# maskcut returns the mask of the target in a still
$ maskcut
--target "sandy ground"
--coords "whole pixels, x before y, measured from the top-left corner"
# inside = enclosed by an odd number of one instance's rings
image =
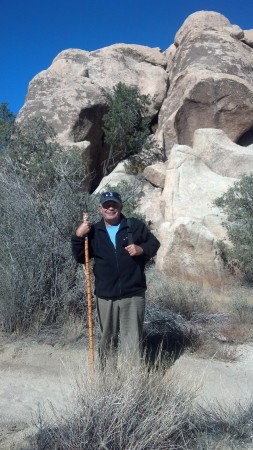
[[[62,346],[58,344],[52,345],[32,339],[14,339],[3,337],[0,346],[0,450],[19,450],[27,437],[36,431],[35,425],[38,415],[39,406],[49,413],[54,407],[59,411],[67,406],[75,394],[76,381],[76,375],[88,367],[87,354],[82,345]],[[182,355],[175,363],[171,370],[185,381],[196,384],[197,390],[197,401],[203,405],[218,402],[232,406],[238,401],[245,402],[253,399],[253,345],[242,345],[237,347],[238,359],[234,362],[223,362],[215,360],[200,359],[195,356],[187,354]]]
[[[41,343],[31,339],[9,340],[4,338],[0,345],[0,450],[19,449],[21,441],[35,431],[39,408],[49,414],[54,407],[58,412],[68,405],[75,394],[76,382],[76,374],[87,368],[87,354],[84,348],[65,348],[58,344],[52,345]]]
[[[202,359],[192,355],[185,354],[176,361],[172,369],[178,374],[178,377],[183,377],[189,380],[190,384],[195,384],[197,389],[197,400],[201,405],[206,406],[212,404],[219,403],[225,406],[230,407],[237,403],[246,404],[253,399],[253,345],[245,344],[236,346],[236,352],[238,356],[235,362],[225,362],[212,359]]]

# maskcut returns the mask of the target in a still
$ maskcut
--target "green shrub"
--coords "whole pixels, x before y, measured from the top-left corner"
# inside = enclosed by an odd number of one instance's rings
[[[125,170],[127,174],[131,174],[136,175],[143,172],[146,166],[144,162],[132,158],[125,162],[124,164]]]
[[[166,156],[164,148],[160,147],[154,139],[149,137],[145,143],[143,147],[140,152],[130,156],[124,164],[125,169],[126,173],[132,174],[136,175],[142,173],[146,167],[157,162],[166,162]]]
[[[136,86],[128,86],[120,82],[113,89],[113,94],[108,96],[108,112],[103,116],[105,139],[106,143],[109,144],[110,148],[108,157],[104,163],[104,175],[107,175],[115,166],[119,161],[123,160],[132,155],[140,152],[150,133],[150,120],[148,117],[148,107],[152,101],[149,95],[141,95]]]
[[[253,281],[253,173],[249,175],[243,175],[240,181],[236,182],[233,186],[229,188],[227,192],[215,200],[215,205],[221,208],[226,217],[226,219],[223,224],[226,229],[230,243],[230,245],[223,244],[219,244],[221,251],[222,249],[221,256],[223,256],[225,263],[229,265],[234,272],[239,271],[243,273],[248,281]]]

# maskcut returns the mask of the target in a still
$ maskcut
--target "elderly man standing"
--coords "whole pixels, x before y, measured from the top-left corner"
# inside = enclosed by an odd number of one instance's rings
[[[89,255],[94,258],[95,293],[98,319],[100,330],[100,340],[99,351],[102,361],[117,347],[119,341],[121,350],[125,355],[140,356],[145,306],[145,298],[146,282],[144,270],[146,261],[157,253],[160,243],[143,222],[135,218],[127,219],[122,213],[123,204],[120,195],[116,192],[106,192],[101,195],[99,210],[103,218],[93,226],[89,221],[84,222],[77,228],[76,233],[72,238],[72,248],[74,257],[78,263],[84,263],[84,238],[89,233]]]

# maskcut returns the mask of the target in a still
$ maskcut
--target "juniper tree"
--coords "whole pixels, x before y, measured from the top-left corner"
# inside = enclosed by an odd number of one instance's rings
[[[150,119],[148,116],[148,107],[151,103],[151,99],[149,95],[141,95],[137,86],[128,86],[120,82],[113,89],[113,94],[108,96],[108,112],[103,116],[105,139],[106,143],[109,144],[110,148],[108,157],[104,163],[104,176],[113,169],[118,161],[122,160],[132,155],[140,152],[150,133]]]
[[[223,195],[215,200],[216,206],[220,207],[225,215],[226,219],[223,224],[227,231],[227,234],[231,245],[228,245],[220,241],[218,244],[223,257],[226,263],[239,266],[240,269],[245,275],[248,281],[253,281],[253,173],[247,175],[243,175],[240,181],[236,182]]]

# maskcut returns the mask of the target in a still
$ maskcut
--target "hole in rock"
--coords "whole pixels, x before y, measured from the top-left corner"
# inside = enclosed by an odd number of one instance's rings
[[[252,144],[253,144],[253,127],[252,127],[242,135],[240,137],[237,141],[236,143],[241,146],[246,147]]]

